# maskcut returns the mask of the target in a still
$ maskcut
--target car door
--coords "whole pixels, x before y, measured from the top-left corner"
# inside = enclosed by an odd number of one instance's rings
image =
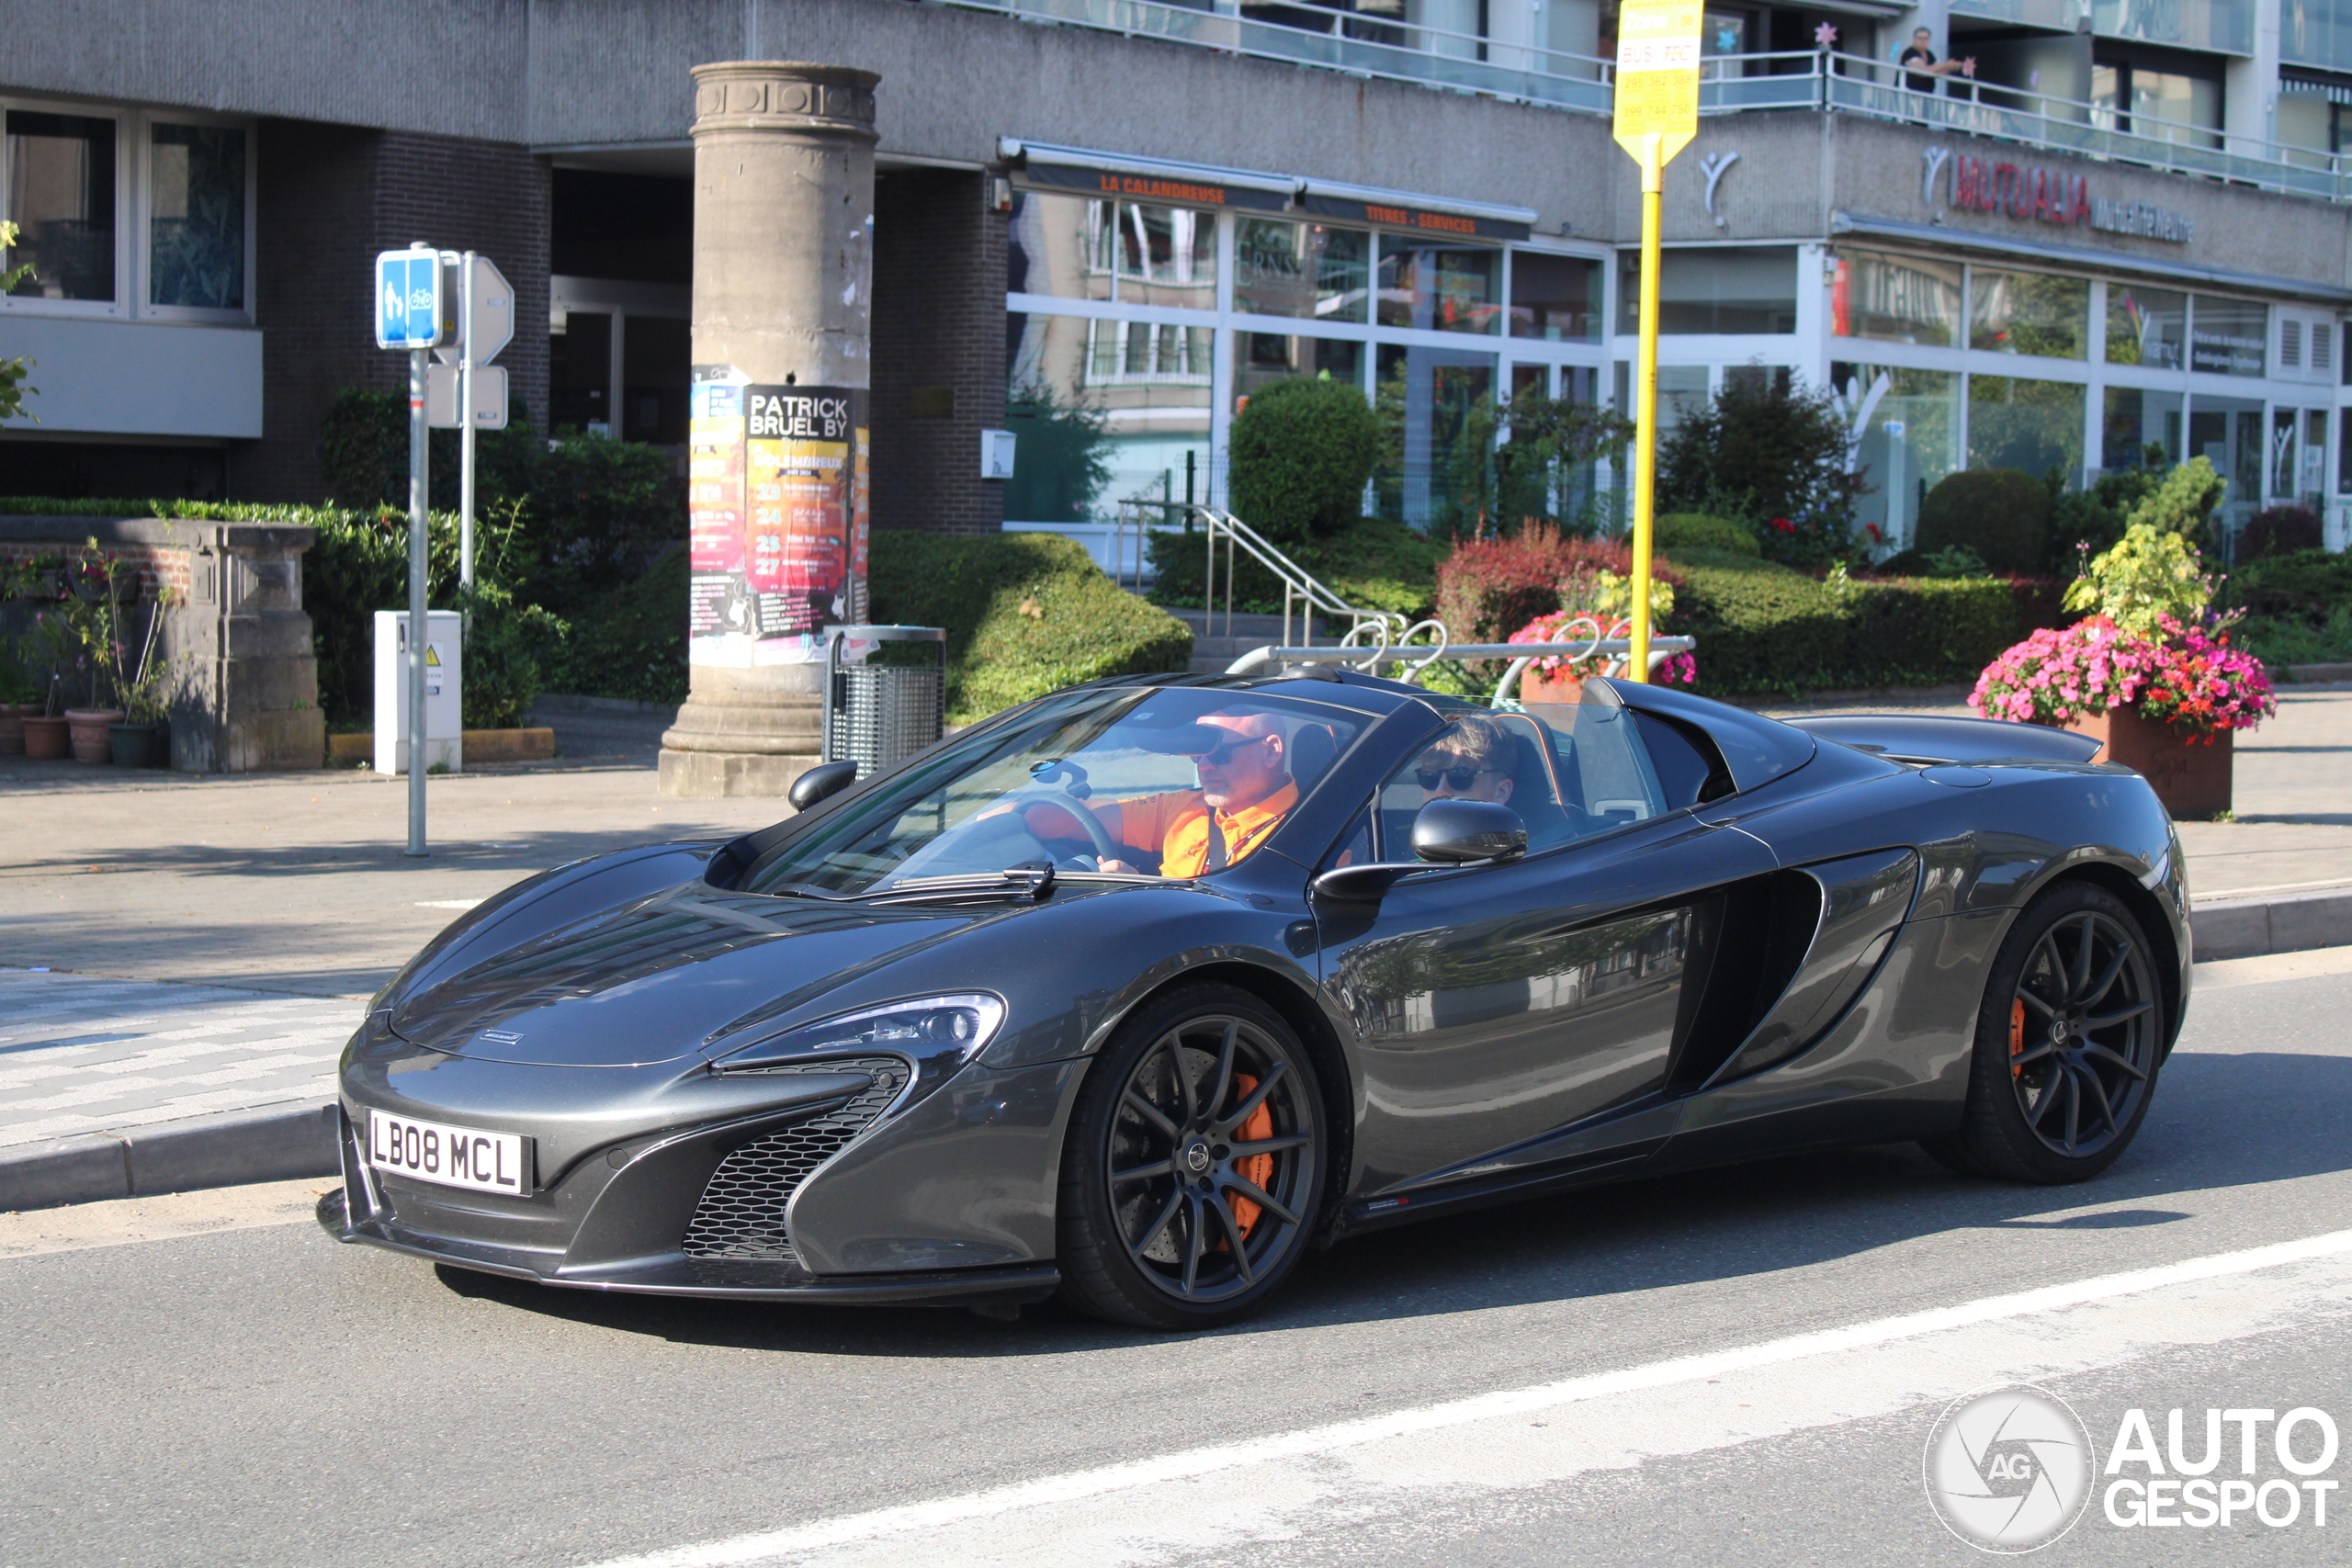
[[[1516,716],[1464,716],[1454,726],[1498,725],[1512,731],[1510,805],[1529,824],[1531,854],[1512,864],[1415,873],[1392,885],[1375,905],[1317,900],[1327,991],[1354,1024],[1363,1080],[1355,1187],[1360,1197],[1643,1151],[1671,1129],[1671,1112],[1559,1138],[1564,1130],[1658,1099],[1695,992],[1721,886],[1772,870],[1771,854],[1751,835],[1698,821],[1688,808],[1707,787],[1712,761],[1656,755],[1634,716],[1596,683],[1586,704]],[[1423,762],[1444,755],[1443,735],[1406,762],[1368,806],[1364,826],[1340,855],[1408,861],[1410,822],[1422,800]]]

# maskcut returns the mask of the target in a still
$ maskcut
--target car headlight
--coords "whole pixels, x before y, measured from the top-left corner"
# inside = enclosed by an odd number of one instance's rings
[[[886,1053],[907,1058],[916,1070],[910,1100],[920,1098],[983,1050],[1001,1024],[1007,1009],[1002,999],[989,993],[965,993],[890,1003],[802,1025],[730,1053],[711,1062],[710,1072],[724,1075],[760,1073],[832,1055]]]

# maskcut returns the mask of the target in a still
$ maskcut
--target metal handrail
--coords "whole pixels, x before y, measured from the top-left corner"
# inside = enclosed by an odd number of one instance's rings
[[[1351,605],[1278,547],[1227,510],[1198,503],[1134,498],[1122,502],[1115,553],[1124,561],[1125,520],[1131,513],[1137,521],[1137,560],[1141,561],[1145,513],[1154,511],[1196,520],[1203,525],[1206,553],[1203,599],[1204,631],[1216,611],[1218,545],[1224,542],[1225,636],[1232,636],[1233,599],[1237,552],[1247,554],[1283,583],[1283,640],[1289,644],[1294,614],[1299,617],[1302,642],[1311,646],[1317,615],[1350,623],[1339,646],[1363,651],[1364,637],[1372,637],[1375,649],[1403,642],[1417,630],[1434,629],[1442,640],[1443,627],[1431,620],[1412,625],[1403,614]]]

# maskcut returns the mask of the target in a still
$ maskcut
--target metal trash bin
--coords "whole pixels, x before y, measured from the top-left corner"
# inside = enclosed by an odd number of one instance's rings
[[[867,779],[941,738],[944,731],[945,633],[942,628],[901,626],[838,626],[827,633],[827,698],[822,717],[822,761],[851,761],[857,763],[859,779]]]

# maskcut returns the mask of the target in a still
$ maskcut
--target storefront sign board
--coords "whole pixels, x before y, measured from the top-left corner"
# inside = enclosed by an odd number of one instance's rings
[[[1524,241],[1530,237],[1531,226],[1525,222],[1411,206],[1397,205],[1318,193],[1310,186],[1299,204],[1308,213],[1350,223],[1408,231],[1430,236],[1502,241]]]
[[[1020,183],[1025,186],[1148,202],[1267,211],[1284,211],[1289,206],[1288,192],[1225,184],[1213,179],[1032,162],[1020,170]]]

